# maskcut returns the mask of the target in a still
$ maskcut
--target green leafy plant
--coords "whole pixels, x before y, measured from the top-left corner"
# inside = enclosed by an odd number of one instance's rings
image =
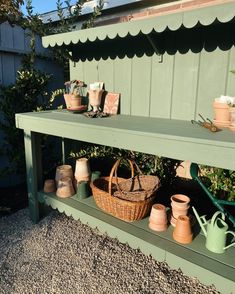
[[[167,184],[171,184],[176,176],[176,169],[180,161],[167,158],[159,157],[155,155],[147,154],[140,152],[133,151],[111,147],[109,146],[98,145],[87,143],[82,143],[78,151],[71,150],[70,156],[75,159],[83,157],[90,158],[88,159],[94,158],[98,158],[102,159],[105,158],[109,158],[115,160],[119,158],[128,158],[134,160],[137,164],[142,172],[145,174],[156,174],[160,178],[162,185]],[[125,160],[122,165],[126,165]]]
[[[4,118],[4,119],[0,121],[0,128],[4,134],[4,140],[1,147],[0,154],[2,155],[6,155],[11,165],[2,170],[1,173],[9,173],[14,172],[23,173],[25,169],[24,166],[24,154],[23,135],[21,130],[15,127],[15,114],[21,112],[28,112],[46,108],[48,99],[47,96],[46,87],[51,77],[50,75],[41,72],[37,70],[32,71],[19,71],[16,80],[15,84],[0,87],[0,111]]]
[[[206,182],[206,186],[207,185],[209,190],[216,198],[231,201],[235,201],[235,171],[228,170],[215,167],[201,166],[200,168],[202,176],[206,177],[209,181]]]

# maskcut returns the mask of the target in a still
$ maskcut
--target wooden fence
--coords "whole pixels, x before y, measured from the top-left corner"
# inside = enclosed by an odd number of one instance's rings
[[[29,43],[30,39],[28,30],[24,30],[18,26],[12,26],[7,23],[2,23],[0,26],[0,85],[8,85],[14,83],[16,78],[17,72],[21,66],[21,60],[24,55],[30,52],[30,48]],[[61,67],[56,64],[51,60],[45,59],[39,56],[46,56],[50,57],[51,55],[50,51],[42,47],[41,38],[37,36],[36,43],[36,51],[38,55],[36,61],[36,65],[39,70],[52,74],[53,76],[49,86],[49,91],[57,88],[61,88],[63,84],[63,71]],[[13,174],[12,176],[0,177],[0,186],[8,186],[16,183],[16,179],[13,180]],[[6,157],[0,155],[0,169],[5,166],[9,164]],[[2,143],[4,138],[4,134],[0,133],[0,147]],[[0,119],[2,119],[1,115]]]

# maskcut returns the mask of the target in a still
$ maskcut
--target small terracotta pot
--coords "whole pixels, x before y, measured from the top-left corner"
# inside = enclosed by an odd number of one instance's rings
[[[160,204],[154,204],[152,207],[149,220],[149,228],[156,231],[165,231],[167,228],[167,217],[166,208],[164,205]]]
[[[173,236],[174,240],[180,243],[184,244],[188,244],[192,242],[193,236],[191,227],[190,218],[189,217],[184,215],[180,215],[177,220],[175,228],[173,232]]]
[[[72,166],[70,165],[61,165],[56,168],[56,172],[55,179],[57,185],[60,179],[65,177],[69,177],[73,180],[74,177],[73,174]]]
[[[182,194],[174,194],[176,195],[172,195],[171,200],[171,207],[173,204],[173,206],[178,208],[180,209],[184,209],[188,208],[190,200],[191,199],[187,196]]]
[[[189,207],[190,198],[188,196],[181,194],[176,194],[171,197],[171,204],[172,210],[171,221],[170,221],[173,226],[175,226],[176,222],[176,221],[180,215],[187,215]]]
[[[76,160],[75,173],[75,177],[77,181],[77,182],[84,181],[90,181],[90,177],[91,175],[89,162],[87,158],[81,158]]]
[[[56,195],[61,198],[65,198],[73,196],[75,193],[72,181],[70,177],[64,177],[59,180],[57,188]]]
[[[56,187],[55,180],[51,179],[47,179],[46,181],[45,179],[44,185],[44,189],[43,189],[45,193],[51,193],[56,191]]]
[[[72,108],[74,109],[79,108],[82,104],[82,97],[78,96],[72,95],[70,101],[70,107],[68,108]]]
[[[89,95],[89,102],[92,107],[93,107],[93,111],[98,111],[101,103],[102,93],[103,95],[104,90],[96,89],[98,90],[90,90],[88,91]]]
[[[226,122],[230,121],[230,117],[229,106],[227,103],[215,102],[213,102],[214,116],[214,121],[217,122]]]

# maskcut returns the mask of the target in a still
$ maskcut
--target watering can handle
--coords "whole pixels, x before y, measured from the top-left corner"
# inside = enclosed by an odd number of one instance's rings
[[[225,214],[223,212],[219,211],[217,211],[217,213],[216,211],[212,217],[211,222],[212,225],[214,225],[217,218],[221,213],[222,220],[224,221],[225,219]]]
[[[235,232],[230,231],[226,231],[225,234],[227,235],[228,234],[232,234],[234,238],[232,239],[235,239],[235,234]],[[235,246],[235,240],[234,241],[234,242],[223,248],[226,249],[232,246]]]

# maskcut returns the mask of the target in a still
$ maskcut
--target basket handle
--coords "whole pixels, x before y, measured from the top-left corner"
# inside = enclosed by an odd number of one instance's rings
[[[120,164],[121,159],[118,159],[114,164],[111,170],[109,180],[109,185],[108,189],[110,196],[111,194],[112,184],[112,180],[115,172],[116,183],[118,187],[117,172],[117,170]],[[131,177],[134,177],[134,167],[133,162],[129,159],[125,159],[129,162],[131,169]],[[138,166],[138,172],[141,172],[139,168]],[[135,162],[135,166],[137,166],[136,164]]]

